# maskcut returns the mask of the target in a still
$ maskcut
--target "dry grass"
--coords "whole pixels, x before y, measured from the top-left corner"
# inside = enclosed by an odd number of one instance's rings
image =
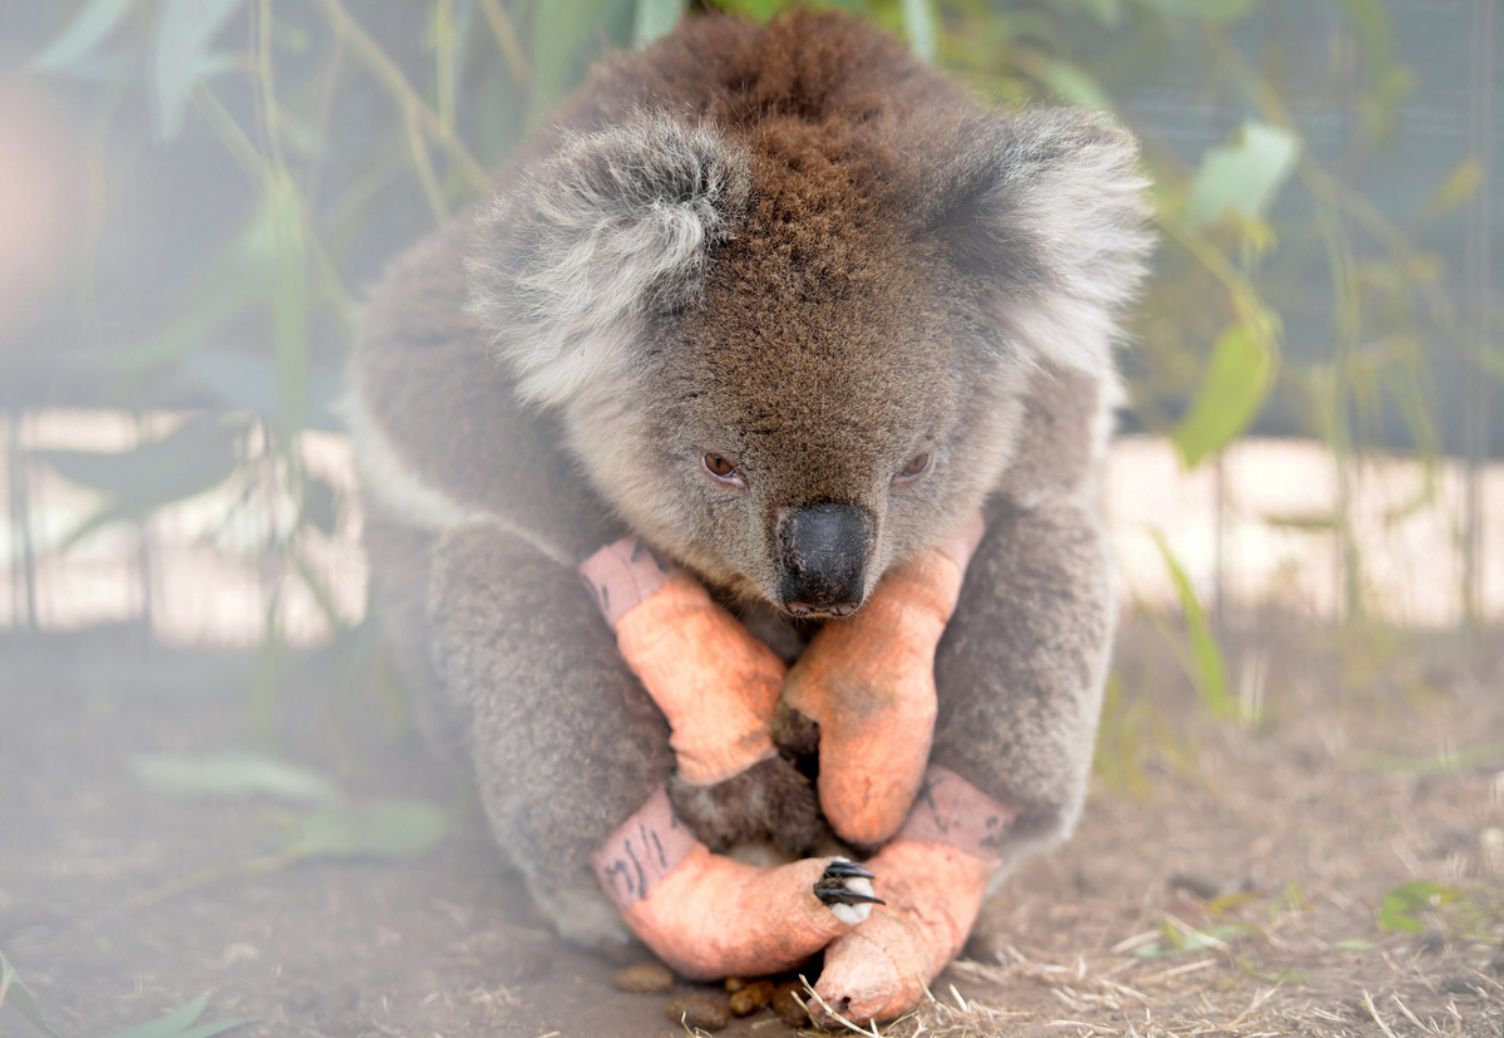
[[[1266,659],[1261,708],[1242,723],[1208,718],[1157,637],[1130,624],[1118,659],[1125,692],[1089,810],[1067,848],[1024,865],[985,911],[973,943],[915,1012],[875,1032],[848,1021],[835,1032],[897,1038],[987,1036],[1501,1035],[1504,1027],[1504,763],[1493,747],[1504,728],[1504,641],[1495,640],[1494,658],[1463,662],[1450,641],[1367,637],[1356,656],[1327,635],[1316,648],[1296,624],[1272,627],[1231,646],[1229,660]],[[170,802],[128,780],[132,753],[246,745],[245,719],[204,691],[246,678],[242,663],[215,656],[154,660],[123,644],[0,643],[0,699],[26,726],[0,726],[0,788],[6,789],[5,853],[0,854],[0,943],[66,1033],[90,1034],[151,1018],[212,988],[212,1015],[257,1017],[245,1038],[369,1038],[400,1035],[649,1038],[684,1031],[665,1017],[665,998],[614,991],[611,964],[553,941],[514,886],[498,880],[495,848],[474,807],[441,852],[406,862],[313,861],[258,877],[242,876],[126,912],[132,898],[196,870],[263,855],[278,832],[256,804]],[[420,752],[396,749],[364,705],[328,695],[325,675],[289,675],[303,695],[287,697],[277,736],[290,758],[327,765],[354,794],[447,797],[455,791]],[[1421,881],[1449,891],[1449,904],[1404,903],[1391,920],[1419,930],[1381,928],[1386,895]],[[774,1038],[790,1032],[768,1012],[733,1023],[720,1038]]]

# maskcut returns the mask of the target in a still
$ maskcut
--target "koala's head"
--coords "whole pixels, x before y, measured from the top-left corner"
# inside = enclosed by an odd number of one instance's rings
[[[916,155],[842,124],[789,121],[736,135],[659,113],[569,138],[480,216],[471,263],[473,309],[528,402],[558,411],[571,450],[597,491],[645,538],[726,589],[768,601],[795,616],[842,615],[858,607],[892,562],[934,544],[977,510],[1012,458],[1029,380],[1043,363],[1109,376],[1115,311],[1133,294],[1145,250],[1143,186],[1130,138],[1078,113],[1048,110],[1011,116],[969,116],[930,134],[932,145]]]

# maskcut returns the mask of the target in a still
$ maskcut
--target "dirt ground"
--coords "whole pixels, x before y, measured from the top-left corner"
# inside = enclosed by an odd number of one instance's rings
[[[205,1018],[254,1017],[243,1036],[667,1036],[685,1031],[665,1015],[666,996],[621,993],[611,986],[613,966],[554,942],[502,869],[460,775],[426,752],[369,696],[347,689],[326,660],[298,659],[275,697],[246,692],[262,662],[255,655],[190,654],[149,647],[122,630],[0,642],[0,945],[63,1035],[95,1038],[213,992]],[[1073,842],[1019,871],[984,916],[983,934],[934,988],[936,1001],[888,1030],[898,1035],[1504,1034],[1504,639],[1496,635],[1469,656],[1450,639],[1370,633],[1344,640],[1286,618],[1263,619],[1237,640],[1230,673],[1250,716],[1246,722],[1207,716],[1152,624],[1126,625],[1092,802]],[[128,761],[139,752],[202,752],[255,749],[318,767],[357,796],[419,796],[453,807],[455,822],[439,848],[412,859],[316,859],[253,871],[234,869],[279,847],[278,807],[264,800],[165,797],[134,780]],[[766,1011],[721,1033],[775,1038],[789,1029]],[[0,1036],[29,1035],[31,1026],[9,1006],[0,1009]]]

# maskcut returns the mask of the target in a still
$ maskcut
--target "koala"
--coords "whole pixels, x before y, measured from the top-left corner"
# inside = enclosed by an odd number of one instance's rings
[[[575,567],[601,545],[630,534],[696,576],[778,655],[792,661],[815,630],[858,609],[887,571],[980,511],[987,524],[935,660],[939,707],[931,758],[1017,813],[1002,851],[1007,864],[1070,833],[1082,804],[1115,620],[1113,580],[1097,487],[1118,390],[1111,357],[1121,312],[1134,296],[1150,246],[1145,189],[1132,138],[1095,117],[1069,110],[990,111],[886,35],[842,13],[793,12],[761,27],[726,15],[697,15],[642,52],[608,55],[470,208],[392,263],[366,304],[346,405],[362,488],[376,602],[409,681],[438,690],[440,738],[467,754],[494,834],[540,908],[565,937],[608,950],[630,939],[588,865],[592,850],[674,773],[666,723],[625,665]],[[815,811],[805,775],[783,761],[743,784],[676,805],[714,847],[762,827],[799,829],[785,845],[809,844]]]

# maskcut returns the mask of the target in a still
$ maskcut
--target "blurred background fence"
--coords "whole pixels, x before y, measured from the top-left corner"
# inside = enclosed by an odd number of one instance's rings
[[[767,19],[780,0],[7,0],[0,12],[0,493],[0,627],[33,630],[125,621],[150,639],[261,646],[273,664],[286,645],[330,643],[368,655],[363,564],[347,454],[331,409],[362,290],[386,260],[481,193],[494,169],[605,48],[640,46],[707,6]],[[1209,698],[1226,697],[1216,634],[1264,604],[1353,626],[1406,624],[1478,629],[1504,615],[1504,468],[1504,353],[1499,350],[1494,244],[1500,227],[1499,20],[1492,0],[850,0],[833,4],[875,21],[1000,105],[1057,101],[1104,109],[1139,134],[1154,181],[1162,251],[1124,362],[1131,391],[1110,494],[1130,593],[1184,643],[1188,671]]]

